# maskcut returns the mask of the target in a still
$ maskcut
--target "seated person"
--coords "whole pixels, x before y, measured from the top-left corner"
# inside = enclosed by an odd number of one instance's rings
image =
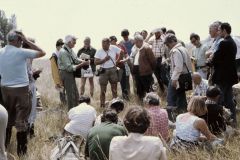
[[[69,110],[68,115],[68,117],[70,121],[65,125],[64,129],[66,133],[69,133],[73,135],[81,135],[85,140],[90,130],[93,126],[94,122],[96,118],[96,110],[90,104],[90,97],[86,96],[81,96],[79,100],[79,105]]]
[[[115,110],[108,108],[104,110],[102,118],[102,123],[98,125],[93,127],[90,131],[87,138],[85,153],[85,156],[90,158],[92,160],[105,160],[109,158],[109,149],[110,143],[113,137],[118,136],[122,136],[127,135],[127,131],[124,127],[117,124],[118,120],[117,113]]]
[[[155,93],[154,92],[150,92],[145,96],[144,101],[146,105],[146,109],[151,119],[150,121],[150,125],[145,133],[145,135],[156,136],[160,136],[166,141],[168,141],[169,137],[168,128],[168,115],[166,110],[161,108],[160,105],[160,100],[159,96]]]
[[[145,132],[148,128],[150,124],[150,117],[145,109],[141,107],[130,107],[130,108],[126,115],[124,119],[124,124],[128,130],[129,134],[128,136],[117,136],[113,138],[110,145],[109,156],[109,160],[165,160],[167,159],[166,154],[166,150],[161,141],[159,137],[149,136],[145,136],[144,134]]]
[[[206,94],[207,98],[206,102],[205,103],[207,107],[208,112],[203,116],[201,118],[205,119],[211,132],[216,135],[218,135],[225,131],[226,129],[226,123],[224,117],[224,107],[220,105],[218,105],[218,103],[220,96],[221,92],[219,88],[214,86],[210,86],[207,90]]]
[[[124,103],[122,99],[118,98],[114,98],[114,100],[113,98],[111,102],[110,100],[109,108],[110,108],[116,111],[117,113],[118,114],[123,111],[124,107]],[[97,116],[97,118],[96,118],[94,126],[96,126],[100,124],[101,124],[101,118],[103,115],[104,114],[99,114],[101,115]],[[118,123],[119,125],[123,125],[122,121],[118,116]]]
[[[198,72],[194,72],[192,76],[193,84],[193,96],[206,96],[206,92],[208,87],[208,81],[202,78],[200,74]]]
[[[199,145],[199,141],[206,140],[211,141],[216,139],[216,136],[211,133],[204,119],[198,117],[205,115],[207,111],[207,108],[204,101],[203,97],[199,96],[195,96],[193,97],[192,97],[189,103],[187,108],[188,112],[178,115],[176,119],[176,126],[175,135],[173,139],[172,140],[170,147],[173,149],[194,149],[196,145],[197,146]],[[204,137],[201,136],[202,133]]]
[[[1,105],[0,106],[0,159],[3,160],[7,160],[7,154],[5,150],[5,139],[6,131],[8,120],[8,113],[5,108]]]

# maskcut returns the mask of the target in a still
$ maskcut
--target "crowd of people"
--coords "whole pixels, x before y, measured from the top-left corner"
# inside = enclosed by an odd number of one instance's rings
[[[191,49],[175,36],[175,32],[164,27],[156,29],[149,33],[145,30],[135,32],[132,40],[129,31],[125,28],[121,33],[122,39],[119,43],[115,35],[102,39],[102,47],[98,50],[91,46],[91,37],[86,37],[83,42],[83,46],[76,55],[73,50],[78,39],[73,35],[67,35],[64,40],[60,39],[56,41],[56,50],[50,57],[52,77],[62,105],[67,107],[69,120],[64,129],[63,135],[81,135],[85,141],[85,157],[93,160],[98,159],[118,160],[123,159],[139,160],[152,159],[167,159],[166,149],[168,144],[172,150],[181,149],[192,149],[200,145],[204,141],[215,141],[224,134],[228,125],[237,128],[236,106],[233,101],[232,86],[238,82],[238,76],[237,71],[240,67],[237,58],[240,50],[231,36],[231,27],[229,23],[223,23],[216,21],[209,26],[209,33],[212,40],[208,42],[200,41],[200,36],[195,33],[190,34]],[[43,57],[46,53],[32,39],[28,38],[21,32],[14,30],[8,33],[7,38],[8,44],[0,50],[1,101],[0,112],[0,157],[6,157],[5,149],[10,143],[13,125],[17,130],[17,154],[21,156],[27,154],[28,135],[34,137],[34,124],[36,117],[36,90],[35,81],[42,71],[31,68],[35,58]],[[96,100],[93,96],[95,87],[100,87],[99,106],[105,110],[97,117],[96,106],[91,106],[91,101]],[[119,115],[125,108],[126,102],[132,100],[131,85],[137,99],[129,108],[123,119]],[[112,98],[109,104],[106,103],[107,84],[110,83],[112,94]],[[88,78],[89,84],[89,96],[85,95],[85,86]],[[119,99],[117,88],[118,83],[120,83],[122,95]],[[80,89],[77,88],[76,77],[81,79]],[[159,87],[161,94],[152,88],[156,83]],[[166,106],[161,106],[161,98],[166,100]],[[175,128],[173,137],[170,136],[170,128]],[[99,85],[94,85],[94,78],[98,79]],[[191,94],[185,93],[192,89]],[[129,83],[131,78],[134,83]]]

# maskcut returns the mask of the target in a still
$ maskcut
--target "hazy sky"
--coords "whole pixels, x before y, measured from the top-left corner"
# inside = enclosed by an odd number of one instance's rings
[[[233,33],[235,35],[240,35],[240,11],[239,13],[240,0],[84,0],[67,0],[63,1],[59,0],[0,0],[0,9],[5,11],[7,15],[16,14],[17,18],[18,29],[21,29],[28,36],[35,38],[38,44],[48,53],[48,58],[55,49],[55,43],[58,38],[63,38],[68,34],[74,34],[79,38],[76,46],[74,50],[77,51],[82,45],[83,38],[89,35],[92,39],[92,45],[98,49],[101,45],[101,38],[116,35],[119,41],[121,39],[120,34],[121,30],[125,28],[129,29],[131,36],[136,31],[140,31],[143,29],[150,31],[155,28],[164,26],[168,29],[174,29],[178,38],[188,43],[190,33],[194,32],[199,34],[204,40],[208,35],[208,27],[211,22],[218,20],[228,22],[232,25]]]

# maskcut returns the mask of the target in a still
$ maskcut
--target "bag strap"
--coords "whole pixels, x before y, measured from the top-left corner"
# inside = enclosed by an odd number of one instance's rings
[[[183,54],[181,50],[177,48],[177,51],[178,49],[181,54],[183,59],[183,62],[185,66],[187,69],[188,73],[190,73],[185,61]]]
[[[72,56],[70,51],[64,46],[63,49],[64,47],[64,51],[65,50],[70,54],[70,58],[73,62],[74,65],[75,63],[75,62]]]
[[[117,69],[117,67],[112,58],[111,59],[111,55],[110,57],[107,51],[105,51],[107,55],[108,56],[109,56],[111,60],[114,65],[114,67],[116,67]]]

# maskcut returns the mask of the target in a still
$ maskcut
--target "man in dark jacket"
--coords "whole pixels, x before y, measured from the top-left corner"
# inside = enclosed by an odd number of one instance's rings
[[[224,40],[220,42],[219,46],[215,53],[213,57],[212,62],[214,68],[213,79],[213,83],[219,86],[222,92],[223,100],[223,105],[230,109],[231,111],[234,122],[236,125],[236,107],[234,106],[233,99],[232,90],[232,86],[238,82],[237,72],[236,70],[235,63],[235,59],[237,51],[237,48],[235,43],[231,36],[230,37],[231,32],[231,28],[230,24],[226,23],[222,23],[219,27],[218,31],[220,35]]]

